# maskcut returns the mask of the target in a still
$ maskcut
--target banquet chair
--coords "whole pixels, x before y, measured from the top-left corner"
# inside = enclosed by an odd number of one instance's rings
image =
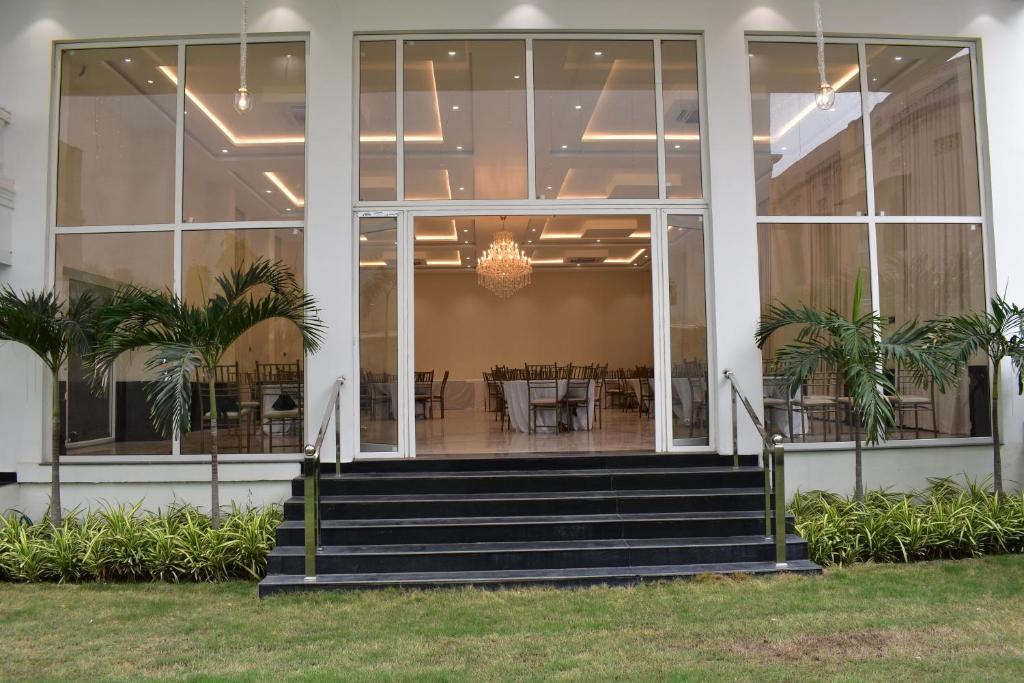
[[[442,380],[438,392],[431,395],[431,406],[430,410],[432,419],[433,415],[433,403],[438,403],[440,407],[440,416],[443,420],[445,416],[445,401],[444,403],[446,385],[449,378],[449,370],[446,369],[443,374]]]
[[[562,399],[562,404],[565,410],[567,427],[572,430],[574,423],[574,419],[580,407],[584,409],[586,418],[585,422],[587,431],[591,431],[591,423],[589,407],[592,383],[595,373],[595,366],[570,366],[566,392]]]
[[[497,415],[499,407],[499,402],[501,394],[498,382],[494,379],[497,368],[491,372],[484,371],[482,374],[486,390],[485,405],[486,412],[493,412]]]
[[[556,367],[548,365],[533,365],[527,364],[524,369],[526,374],[528,407],[528,433],[536,432],[538,411],[552,411],[555,418],[555,428],[558,429],[560,425],[560,400],[558,396],[558,372]]]
[[[655,399],[652,384],[652,378],[644,374],[638,377],[640,389],[640,394],[638,398],[638,414],[641,416],[653,417],[653,412],[652,410]]]
[[[604,366],[596,366],[594,374],[594,397],[595,427],[600,428],[602,425],[602,417],[608,371],[608,367],[606,363]]]
[[[818,414],[823,430],[823,441],[829,441],[829,423],[835,425],[837,440],[839,431],[838,411],[841,405],[837,389],[831,376],[826,372],[820,371],[811,374],[803,383],[800,394],[796,401],[800,412],[807,421],[807,426],[803,433],[803,441],[806,442],[808,432],[812,431],[814,416]]]
[[[622,370],[613,370],[607,377],[604,383],[604,394],[607,398],[608,408],[620,407],[624,398],[624,392],[621,379]]]
[[[274,398],[269,408],[262,409],[261,423],[269,431],[268,453],[273,453],[275,448],[274,441],[275,431],[282,435],[291,433],[296,435],[295,450],[301,450],[303,414],[303,382],[300,362],[284,363],[261,363],[256,361],[256,369],[259,405],[264,406],[269,399]],[[287,443],[282,447],[288,447]]]
[[[243,397],[241,375],[239,371],[239,363],[229,364],[215,366],[213,379],[217,404],[218,446],[220,441],[221,429],[226,433],[233,434],[236,439],[238,452],[242,450],[242,425],[251,415],[251,406],[242,407]],[[206,434],[211,425],[211,406],[209,384],[210,378],[203,373],[197,372],[196,384],[200,401],[201,422],[200,427],[200,451],[206,452]]]
[[[773,427],[772,433],[782,433],[781,425],[777,424],[774,416],[779,412],[783,412],[786,425],[789,429],[785,433],[791,441],[795,439],[794,424],[793,399],[790,395],[789,386],[785,379],[775,375],[765,374],[763,378],[763,406],[767,422]]]
[[[417,411],[422,406],[423,416],[425,420],[428,416],[428,410],[432,418],[433,411],[432,407],[433,401],[433,386],[434,370],[428,371],[418,371],[414,372],[415,397],[415,403]]]
[[[689,385],[691,403],[689,414],[690,425],[689,426],[689,437],[695,437],[695,429],[698,425],[704,429],[704,434],[707,434],[708,420],[708,391],[707,382],[704,376],[690,376],[686,378]]]
[[[923,388],[913,381],[913,377],[897,365],[894,372],[894,385],[897,391],[897,396],[890,397],[897,418],[900,437],[902,439],[907,428],[904,422],[904,413],[913,413],[915,438],[920,438],[921,429],[920,422],[921,413],[929,414],[931,418],[932,428],[923,431],[930,431],[934,437],[938,435],[937,422],[935,408],[935,387],[934,382],[930,382]]]

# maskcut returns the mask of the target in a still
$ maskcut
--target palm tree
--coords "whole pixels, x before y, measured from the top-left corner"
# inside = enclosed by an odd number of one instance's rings
[[[780,375],[787,380],[790,395],[794,396],[809,376],[823,368],[836,375],[837,386],[844,387],[849,400],[855,440],[855,498],[864,500],[861,434],[866,433],[865,443],[873,445],[883,441],[897,423],[893,405],[900,400],[897,388],[885,369],[895,364],[908,373],[914,385],[925,387],[932,381],[941,392],[956,372],[956,364],[935,341],[933,325],[910,321],[883,338],[883,320],[876,311],[860,312],[863,290],[859,272],[855,283],[852,309],[848,317],[835,309],[817,310],[807,306],[795,307],[780,303],[771,305],[759,323],[755,336],[758,347],[762,348],[775,331],[794,325],[801,326],[794,341],[777,349],[776,356]]]
[[[145,385],[144,390],[154,426],[166,439],[191,429],[191,378],[200,370],[208,380],[211,447],[211,514],[214,526],[219,526],[220,511],[217,433],[216,369],[225,353],[246,331],[267,320],[281,319],[293,324],[301,334],[304,352],[315,352],[321,343],[324,327],[316,314],[316,301],[302,290],[294,276],[283,264],[260,259],[247,267],[240,267],[215,278],[218,290],[199,305],[189,304],[173,293],[129,286],[118,291],[109,302],[100,308],[97,318],[97,344],[91,359],[94,374],[102,380],[118,357],[130,350],[145,349],[149,355],[145,367],[156,374],[157,379]]]
[[[1003,360],[1008,357],[1016,370],[1019,394],[1024,392],[1024,310],[998,295],[991,300],[991,311],[977,312],[943,318],[937,323],[942,341],[957,362],[964,366],[978,351],[988,355],[992,370],[990,399],[991,403],[990,417],[993,442],[993,484],[996,492],[1003,493],[999,409],[1001,366]]]
[[[95,299],[88,293],[83,293],[65,304],[56,293],[48,291],[37,292],[29,291],[18,293],[8,286],[0,290],[0,340],[12,341],[26,346],[41,359],[51,374],[52,382],[52,436],[50,520],[55,527],[62,524],[62,511],[60,491],[60,456],[61,448],[59,372],[73,350],[82,358],[89,352],[93,330],[93,316],[96,308]]]

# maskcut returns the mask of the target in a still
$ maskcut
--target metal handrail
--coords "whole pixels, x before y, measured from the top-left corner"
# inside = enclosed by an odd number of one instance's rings
[[[315,581],[317,576],[316,559],[317,553],[321,548],[320,511],[320,452],[329,427],[333,412],[335,431],[336,474],[341,475],[340,393],[345,377],[338,377],[333,383],[330,396],[314,443],[305,446],[302,471],[304,482],[304,525],[305,581]]]
[[[730,383],[731,389],[732,419],[732,441],[734,466],[738,466],[739,458],[738,433],[738,402],[742,404],[762,440],[762,460],[764,475],[765,537],[774,538],[776,553],[776,565],[783,566],[787,564],[786,525],[784,472],[784,454],[783,437],[778,434],[770,436],[765,426],[742,389],[733,371],[727,368],[723,373]]]

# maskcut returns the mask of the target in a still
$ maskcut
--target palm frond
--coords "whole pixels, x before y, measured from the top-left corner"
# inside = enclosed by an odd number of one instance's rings
[[[70,339],[77,347],[80,343],[83,348],[88,344],[88,338],[84,331],[89,299],[80,300],[81,304],[72,304],[72,311],[82,319],[69,320],[64,310],[64,304],[56,293],[49,291],[29,291],[17,292],[6,285],[0,292],[0,340],[12,341],[24,345],[40,358],[51,372],[56,372],[66,358]]]
[[[171,438],[176,434],[186,433],[191,430],[191,378],[200,366],[202,359],[193,347],[186,344],[166,343],[152,347],[150,356],[145,363],[146,369],[156,375],[155,379],[144,384],[143,389],[149,407],[152,424],[164,438]]]

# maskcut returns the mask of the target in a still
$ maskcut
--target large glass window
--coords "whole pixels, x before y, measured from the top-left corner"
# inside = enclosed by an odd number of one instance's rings
[[[535,114],[537,181],[536,193],[539,198],[593,199],[658,198],[658,183],[654,61],[654,45],[651,41],[537,40],[533,42],[534,62]]]
[[[305,47],[303,43],[253,43],[248,46],[247,79],[254,105],[250,112],[240,114],[234,110],[233,99],[238,87],[239,69],[239,48],[237,44],[217,45],[190,45],[186,51],[186,66],[183,218],[186,223],[196,222],[300,220],[303,216],[305,188]],[[164,70],[164,78],[176,83],[177,74],[172,70]]]
[[[913,320],[924,320],[982,310],[986,307],[982,231],[980,225],[968,224],[881,224],[877,226],[880,300],[880,312],[890,330]],[[988,395],[988,363],[985,354],[979,354],[969,362],[960,379],[944,392],[937,391],[931,386],[915,386],[895,368],[890,368],[901,392],[911,398],[897,407],[898,429],[894,436],[900,438],[920,438],[924,436],[986,436],[990,434]]]
[[[280,319],[261,323],[242,335],[224,354],[215,380],[219,419],[218,446],[226,452],[300,452],[303,446],[304,362],[301,335],[293,325]],[[261,258],[281,263],[294,273],[301,286],[303,279],[303,231],[298,228],[274,229],[200,230],[184,232],[182,239],[184,301],[200,306],[220,291],[215,279],[221,274],[250,265]],[[202,453],[210,451],[208,377],[200,377],[194,387],[192,433],[182,436],[182,453]]]
[[[879,310],[888,333],[907,322],[983,310],[986,306],[978,156],[970,45],[934,46],[918,43],[887,45],[865,40],[826,45],[827,77],[837,91],[835,107],[823,113],[812,100],[817,86],[814,42],[773,42],[762,40],[749,42],[758,214],[765,222],[758,227],[762,308],[779,301],[849,312],[854,279],[859,271],[866,290],[861,310]],[[903,399],[893,401],[898,423],[891,439],[988,435],[987,365],[983,356],[972,360],[958,382],[944,393],[931,386],[918,387],[900,367],[886,368]],[[773,374],[769,361],[780,346],[793,340],[796,330],[782,330],[765,349],[765,412],[775,429],[797,440],[850,440],[851,434],[844,386],[820,372],[791,397]],[[847,224],[802,224],[803,216],[846,216]],[[893,222],[893,217],[930,216],[934,223]],[[976,216],[979,223],[945,222],[942,217]],[[864,109],[870,113],[870,146],[865,142]],[[874,186],[866,186],[866,165],[870,164]],[[768,216],[785,216],[792,222],[771,223]],[[874,275],[879,292],[867,292]],[[877,245],[869,255],[868,243]]]
[[[701,168],[701,129],[697,45],[696,41],[665,41],[661,43],[666,177],[666,196],[671,199],[695,199],[702,197]]]
[[[971,62],[969,48],[953,47],[867,45],[867,52],[876,212],[880,215],[960,215],[977,216],[981,214]]]
[[[68,455],[101,454],[127,454],[131,455],[170,454],[172,441],[162,438],[152,427],[143,389],[145,384],[154,379],[154,375],[145,369],[146,352],[134,352],[119,359],[113,369],[108,394],[99,396],[94,393],[80,358],[72,356],[61,373],[61,444]],[[66,234],[56,237],[55,287],[64,299],[74,299],[86,293],[101,301],[123,286],[134,284],[162,290],[173,286],[173,232]]]
[[[162,75],[164,70],[174,72],[177,67],[177,46],[148,46],[66,50],[61,53],[56,224],[60,226],[162,224],[174,221],[175,167],[176,87]]]
[[[396,41],[367,41],[360,43],[359,83],[359,200],[396,200],[397,184],[396,167],[397,159],[396,88]]]
[[[824,112],[815,105],[814,95],[819,87],[814,43],[750,42],[749,49],[757,214],[763,216],[864,215],[867,211],[866,186],[858,53],[857,45],[827,45],[825,52],[828,78],[837,91],[834,107]]]
[[[359,241],[359,299],[360,411],[360,451],[398,451],[398,248],[397,219],[393,217],[363,217],[358,219]]]
[[[60,50],[58,162],[55,202],[55,288],[69,299],[88,291],[101,299],[127,283],[179,293],[189,302],[199,303],[216,288],[216,277],[263,257],[286,264],[301,282],[304,276],[303,229],[305,182],[305,42],[250,42],[247,81],[256,106],[243,116],[232,107],[239,74],[239,44],[192,44],[176,41],[162,46],[133,45],[109,48],[76,47]],[[215,376],[221,417],[220,448],[227,452],[301,451],[304,417],[303,356],[300,335],[285,323],[267,322],[243,335],[229,350]],[[59,442],[68,454],[137,454],[204,453],[210,451],[208,378],[197,375],[193,390],[192,433],[163,440],[152,427],[143,387],[154,378],[144,368],[148,353],[136,352],[118,359],[110,379],[111,392],[101,397],[93,394],[80,359],[71,358],[60,375],[62,401]],[[271,229],[245,227],[245,221],[279,221],[282,227]],[[194,224],[220,222],[223,230]]]
[[[527,150],[525,40],[459,40],[453,41],[411,40],[404,43],[403,87],[404,93],[405,199],[525,199],[527,195]]]

